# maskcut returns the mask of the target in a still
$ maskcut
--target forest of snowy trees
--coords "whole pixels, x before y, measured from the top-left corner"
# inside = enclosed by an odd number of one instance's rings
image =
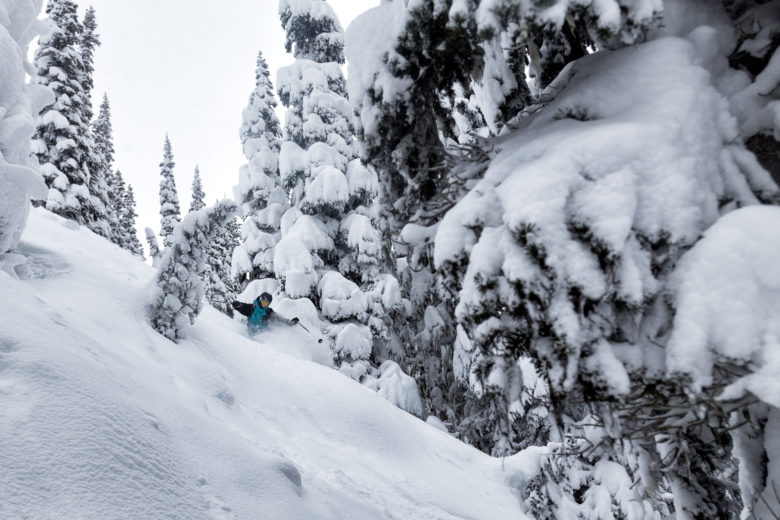
[[[523,0],[385,0],[356,19],[345,32],[326,0],[279,0],[278,15],[286,38],[278,44],[294,59],[273,77],[262,51],[257,54],[254,85],[242,114],[238,141],[245,159],[231,200],[207,205],[200,168],[195,166],[189,213],[182,217],[174,173],[173,145],[166,134],[160,171],[160,232],[146,228],[148,255],[158,274],[146,309],[153,328],[174,342],[184,338],[206,302],[232,318],[235,298],[253,301],[261,289],[273,292],[275,305],[292,310],[329,346],[334,368],[436,427],[494,457],[507,457],[525,450],[538,450],[540,462],[531,484],[518,491],[525,512],[538,519],[780,518],[780,167],[780,3],[776,0],[624,0],[535,2]],[[105,94],[95,117],[92,108],[93,55],[99,41],[94,8],[80,21],[72,0],[49,0],[31,83],[25,83],[24,60],[41,2],[0,0],[0,256],[10,266],[32,201],[141,257],[134,192],[115,167],[110,106]]]
[[[39,40],[34,63],[36,74],[34,84],[44,88],[54,96],[37,114],[36,131],[30,146],[40,166],[40,173],[48,188],[48,195],[40,201],[48,210],[87,226],[91,230],[127,250],[142,257],[143,252],[135,231],[136,210],[132,186],[126,186],[119,171],[114,169],[113,159],[114,151],[109,98],[105,93],[97,117],[93,117],[92,96],[95,48],[100,44],[95,9],[88,9],[82,21],[78,20],[76,3],[69,1],[52,1],[47,4],[46,9],[48,27]]]

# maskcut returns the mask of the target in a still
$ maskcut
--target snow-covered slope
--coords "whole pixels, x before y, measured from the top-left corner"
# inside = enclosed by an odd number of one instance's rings
[[[245,338],[242,326],[208,307],[182,343],[176,345],[152,331],[144,311],[153,269],[92,233],[42,210],[33,210],[19,249],[28,259],[20,280],[0,272],[0,518],[158,519],[276,519],[524,519],[512,487],[518,485],[516,469],[524,460],[510,459],[505,466],[398,409],[364,387],[326,367],[285,354],[283,345],[260,344]],[[306,338],[289,339],[291,352],[307,352]]]

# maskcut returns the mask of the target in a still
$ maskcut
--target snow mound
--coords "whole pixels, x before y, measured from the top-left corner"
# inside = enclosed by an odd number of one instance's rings
[[[375,390],[386,399],[400,408],[419,416],[423,408],[416,381],[404,372],[398,364],[390,359],[381,364],[378,370],[378,377],[363,384]],[[441,430],[444,425],[440,422],[436,423],[427,419],[428,423]],[[447,431],[445,426],[443,431]]]
[[[338,333],[335,344],[334,353],[340,358],[349,358],[355,360],[365,360],[370,356],[372,344],[372,334],[369,328],[363,325],[359,325],[354,323],[349,323]]]

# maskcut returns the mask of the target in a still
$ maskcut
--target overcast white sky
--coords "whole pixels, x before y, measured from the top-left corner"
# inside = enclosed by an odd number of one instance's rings
[[[165,132],[170,135],[176,164],[175,175],[182,213],[189,209],[193,171],[197,162],[200,167],[208,204],[224,196],[232,197],[232,186],[237,183],[239,166],[244,163],[238,134],[241,122],[241,113],[254,86],[255,61],[258,50],[262,50],[269,64],[275,85],[277,68],[292,62],[292,57],[284,52],[284,35],[280,25],[277,0],[77,0],[81,15],[90,4],[95,8],[102,45],[96,52],[94,103],[97,108],[105,91],[111,102],[116,165],[135,189],[140,236],[147,225],[159,233],[159,169]],[[330,0],[344,28],[359,14],[378,4],[380,0]]]

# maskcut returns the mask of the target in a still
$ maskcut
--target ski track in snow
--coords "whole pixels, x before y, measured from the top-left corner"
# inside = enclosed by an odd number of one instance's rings
[[[148,324],[145,309],[153,270],[114,245],[43,210],[33,210],[19,250],[29,261],[18,269],[20,281],[0,272],[0,518],[111,518],[241,519],[248,518],[321,519],[524,519],[518,500],[507,482],[522,480],[512,469],[502,471],[501,461],[488,457],[387,403],[380,396],[327,367],[278,352],[283,349],[246,339],[244,326],[207,307],[184,341],[177,345],[157,335]],[[307,357],[306,336],[288,335],[294,356]]]

